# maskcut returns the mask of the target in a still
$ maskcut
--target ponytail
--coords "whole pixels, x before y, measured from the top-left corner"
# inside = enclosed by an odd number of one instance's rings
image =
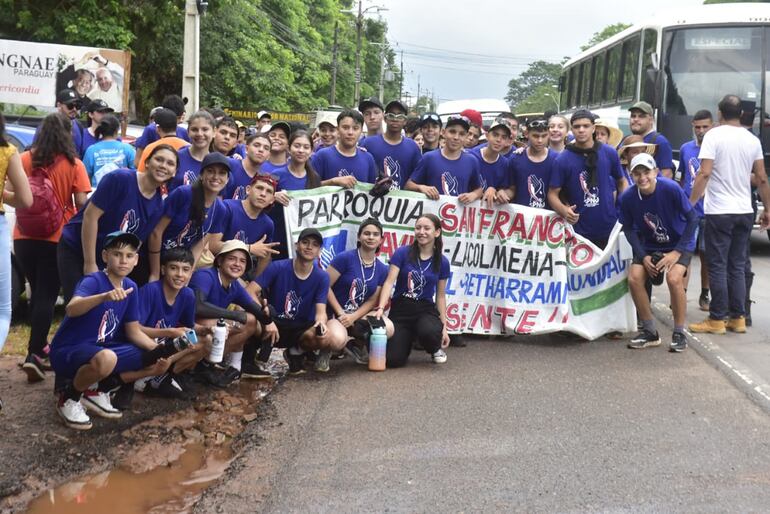
[[[205,209],[205,196],[202,183],[202,179],[198,177],[191,186],[192,194],[189,215],[189,219],[194,222],[198,226],[202,226],[204,221],[206,212]]]
[[[117,117],[111,114],[105,114],[100,123],[95,130],[95,137],[100,140],[106,137],[116,137],[120,124],[120,123]]]

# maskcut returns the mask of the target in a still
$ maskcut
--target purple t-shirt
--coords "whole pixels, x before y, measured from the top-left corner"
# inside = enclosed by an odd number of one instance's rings
[[[269,303],[276,309],[278,317],[283,319],[310,322],[315,320],[316,304],[326,304],[329,287],[329,277],[327,272],[314,265],[313,269],[309,276],[303,280],[297,277],[294,271],[292,258],[271,262],[260,276],[256,279]]]
[[[376,182],[377,176],[377,169],[373,156],[367,152],[357,148],[354,157],[349,157],[342,155],[334,146],[317,151],[311,158],[311,163],[320,176],[322,180],[327,180],[338,177],[349,176],[354,176],[359,182],[372,183]]]
[[[362,141],[360,146],[366,149],[373,157],[378,171],[384,176],[390,176],[393,180],[394,189],[403,189],[406,183],[422,157],[419,147],[412,139],[406,138],[396,145],[386,142],[382,134],[368,137]]]
[[[424,300],[435,302],[438,282],[450,278],[450,264],[447,258],[442,254],[440,268],[437,273],[433,267],[433,259],[414,261],[409,259],[410,246],[402,246],[395,251],[390,260],[390,264],[399,267],[399,272],[394,289],[394,298],[406,297],[415,300]]]
[[[226,209],[222,201],[218,199],[209,207],[205,209],[205,216],[201,226],[190,219],[190,208],[192,200],[192,186],[183,186],[174,190],[165,200],[163,206],[163,215],[171,219],[163,234],[161,247],[165,250],[178,247],[190,248],[209,233],[222,233],[222,227],[226,214]]]
[[[348,313],[356,311],[362,304],[366,302],[385,281],[388,273],[388,266],[378,259],[375,259],[373,264],[368,266],[363,265],[359,257],[357,249],[353,249],[341,253],[334,257],[330,264],[340,275],[332,287],[332,291],[340,305]]]
[[[483,158],[480,147],[478,145],[467,152],[478,160],[481,183],[481,187],[485,190],[490,187],[497,189],[505,187],[507,181],[506,176],[508,172],[508,159],[500,154],[494,163],[489,163]]]
[[[235,304],[245,308],[256,303],[243,286],[236,280],[232,282],[226,290],[221,284],[217,268],[208,268],[195,271],[190,281],[190,288],[194,291],[200,291],[205,301],[221,308],[226,308],[231,304]]]
[[[193,291],[188,287],[183,287],[179,292],[173,304],[169,305],[166,300],[163,290],[163,280],[158,280],[149,283],[139,289],[140,300],[139,307],[139,321],[142,326],[161,329],[166,328],[184,327],[193,328],[195,321],[195,297]]]
[[[700,160],[698,156],[701,148],[696,144],[696,141],[692,140],[681,146],[679,157],[679,168],[682,172],[682,187],[685,194],[688,198],[691,194],[694,181],[700,169]],[[694,206],[699,218],[704,218],[704,199],[702,196]]]
[[[235,159],[230,159],[231,168],[231,172],[229,176],[228,183],[222,191],[221,196],[224,199],[244,200],[247,196],[246,187],[250,184],[253,178],[245,169],[243,165],[243,160]],[[264,172],[260,168],[260,172]]]
[[[481,187],[481,180],[478,160],[466,152],[461,152],[459,159],[451,160],[443,156],[441,150],[435,150],[425,154],[410,178],[414,182],[418,184],[432,186],[438,190],[439,194],[451,196],[456,196],[473,191]]]
[[[153,122],[145,127],[141,135],[135,140],[135,148],[145,148],[150,144],[160,139],[160,137],[157,131],[157,125]],[[177,126],[176,132],[176,136],[189,142],[190,141],[187,129],[181,126]]]
[[[548,149],[546,158],[540,162],[532,162],[525,151],[519,154],[514,154],[509,161],[509,173],[510,185],[515,186],[515,195],[512,203],[538,208],[551,209],[547,199],[548,188],[551,181],[551,177],[558,153]]]
[[[179,164],[176,175],[172,179],[168,181],[167,186],[168,192],[170,193],[177,188],[184,185],[190,185],[199,177],[202,162],[194,158],[190,153],[191,147],[188,146],[178,151],[178,158]]]
[[[249,217],[244,208],[241,200],[225,200],[224,203],[226,209],[226,213],[223,224],[223,242],[234,239],[242,241],[248,245],[258,241],[264,236],[266,236],[266,243],[272,242],[274,230],[274,222],[265,212],[261,212],[256,218]]]

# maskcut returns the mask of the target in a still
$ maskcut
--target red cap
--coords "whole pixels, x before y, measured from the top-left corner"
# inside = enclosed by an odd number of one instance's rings
[[[481,113],[475,110],[471,109],[466,109],[459,114],[468,118],[472,124],[476,125],[481,128],[483,125],[482,117]]]

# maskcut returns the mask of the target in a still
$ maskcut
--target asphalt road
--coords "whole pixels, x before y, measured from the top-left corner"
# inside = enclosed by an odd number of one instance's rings
[[[424,353],[413,354],[408,368],[372,374],[348,361],[334,362],[331,374],[288,380],[272,398],[272,419],[261,427],[261,444],[244,447],[228,474],[204,495],[195,512],[509,512],[767,512],[770,505],[770,416],[694,350],[672,355],[664,347],[639,351],[627,350],[624,342],[603,340],[585,343],[544,336],[506,340],[473,340],[468,348],[451,350],[446,365],[432,365]]]

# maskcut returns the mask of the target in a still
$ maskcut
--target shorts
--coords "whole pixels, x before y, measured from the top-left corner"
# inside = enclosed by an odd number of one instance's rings
[[[689,267],[692,256],[692,253],[688,252],[683,252],[680,257],[676,264],[679,264],[687,268]],[[633,259],[633,264],[642,265],[642,260],[635,256]]]
[[[316,323],[313,321],[289,320],[281,318],[274,318],[273,320],[278,328],[279,334],[279,339],[275,346],[279,348],[287,348],[298,345],[299,340],[304,333]]]
[[[81,367],[89,363],[92,358],[103,350],[110,350],[116,354],[118,360],[112,373],[120,373],[142,369],[142,360],[143,350],[130,343],[116,343],[108,346],[103,346],[95,344],[82,344],[68,345],[61,347],[51,346],[50,356],[51,364],[57,376],[67,379],[73,379]]]

